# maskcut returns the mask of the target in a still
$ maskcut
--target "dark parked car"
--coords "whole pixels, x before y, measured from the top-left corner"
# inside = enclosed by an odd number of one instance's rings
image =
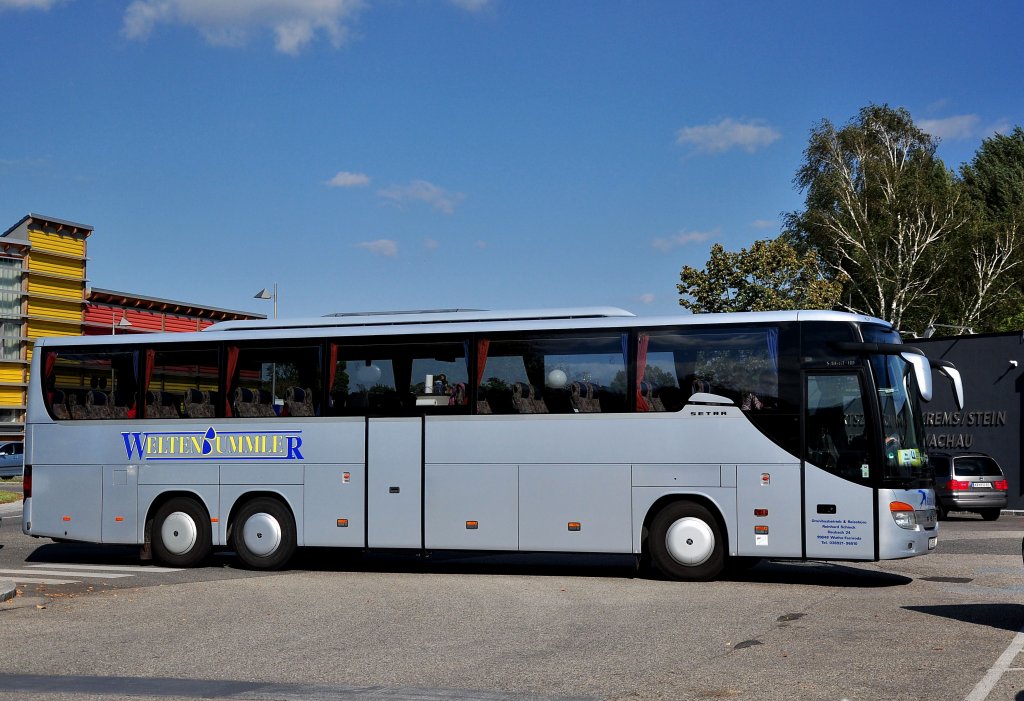
[[[0,478],[5,480],[22,476],[24,457],[23,453],[24,447],[23,443],[17,442],[11,442],[0,445]]]
[[[944,519],[949,511],[968,511],[980,513],[985,520],[996,520],[1008,502],[1008,483],[999,465],[992,457],[982,453],[949,454],[945,453],[929,453],[929,462],[933,470],[938,514],[940,519]]]

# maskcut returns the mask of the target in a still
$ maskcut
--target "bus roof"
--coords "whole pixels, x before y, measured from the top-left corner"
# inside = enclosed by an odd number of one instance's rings
[[[801,321],[819,321],[839,323],[875,324],[891,328],[891,324],[873,317],[844,312],[816,310],[640,316],[616,307],[596,307],[537,310],[393,312],[291,319],[238,320],[216,323],[199,332],[176,333],[150,333],[65,337],[38,339],[35,345],[131,345],[150,342],[196,342],[229,341],[242,338],[299,338],[369,336],[393,336],[434,333],[494,333],[515,330],[556,331],[564,329],[594,330],[680,326],[710,326],[783,323]]]
[[[636,316],[630,312],[616,307],[583,307],[570,308],[527,310],[436,310],[342,313],[331,314],[323,317],[267,320],[237,320],[220,322],[206,327],[203,331],[215,331],[287,329],[321,327],[353,327],[430,324],[460,322],[553,320],[585,319]]]

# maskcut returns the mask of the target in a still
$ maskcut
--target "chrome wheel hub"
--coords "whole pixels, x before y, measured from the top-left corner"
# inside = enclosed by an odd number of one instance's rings
[[[693,517],[685,517],[674,522],[668,529],[665,540],[666,549],[673,559],[680,564],[688,566],[697,566],[707,561],[715,550],[715,536],[710,526],[701,519]]]
[[[277,550],[282,541],[282,533],[280,523],[270,514],[260,512],[253,515],[246,520],[243,526],[243,542],[251,554],[258,556],[266,556]]]
[[[198,528],[191,516],[186,513],[178,511],[169,514],[162,524],[160,534],[162,544],[171,554],[180,555],[187,553],[192,550],[196,543],[198,534]]]

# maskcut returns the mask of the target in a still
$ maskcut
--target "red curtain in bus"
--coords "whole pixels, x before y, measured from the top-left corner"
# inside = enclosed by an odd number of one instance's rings
[[[235,346],[227,346],[227,362],[225,384],[225,417],[232,417],[231,401],[232,384],[237,367],[239,352],[239,348]]]
[[[479,339],[477,345],[477,357],[476,380],[478,388],[482,380],[483,374],[484,374],[489,346],[489,339]]]
[[[336,376],[337,370],[338,344],[329,344],[328,376],[327,381],[327,385],[325,394],[326,398],[326,405],[333,408],[333,401],[332,392]]]
[[[636,411],[643,412],[649,411],[646,401],[643,396],[642,387],[646,367],[646,363],[649,341],[649,335],[642,333],[638,335],[638,341],[636,371]]]

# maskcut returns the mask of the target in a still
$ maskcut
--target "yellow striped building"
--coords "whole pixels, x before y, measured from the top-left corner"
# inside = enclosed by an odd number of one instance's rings
[[[0,440],[17,440],[23,437],[27,385],[32,343],[37,338],[45,336],[73,336],[82,334],[83,309],[87,301],[86,287],[87,240],[94,230],[91,226],[29,213],[0,236]]]

